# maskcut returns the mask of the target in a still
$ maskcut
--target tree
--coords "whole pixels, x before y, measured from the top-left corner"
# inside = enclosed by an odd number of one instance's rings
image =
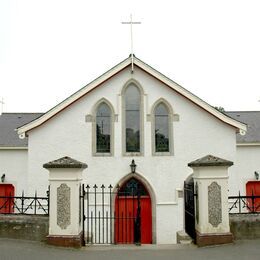
[[[225,113],[225,109],[224,108],[220,106],[218,107],[219,106],[214,106],[215,109],[222,113]]]

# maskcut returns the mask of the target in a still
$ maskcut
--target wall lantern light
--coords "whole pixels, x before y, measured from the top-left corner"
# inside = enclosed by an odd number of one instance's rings
[[[255,179],[258,180],[259,180],[259,174],[256,170],[254,173],[255,175]]]
[[[135,173],[137,165],[136,165],[134,160],[133,159],[130,165],[131,171],[131,173]]]
[[[4,183],[5,179],[5,175],[4,173],[1,177],[1,182]]]

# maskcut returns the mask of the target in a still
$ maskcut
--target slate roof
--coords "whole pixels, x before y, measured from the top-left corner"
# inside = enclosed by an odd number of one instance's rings
[[[27,137],[23,139],[20,139],[15,129],[41,116],[43,114],[41,113],[3,113],[0,117],[0,147],[27,147],[28,145],[28,141]]]
[[[27,137],[23,139],[20,139],[15,129],[26,124],[43,115],[43,113],[3,113],[0,117],[0,147],[28,147],[28,141]],[[228,116],[236,120],[244,123],[248,125],[247,133],[243,136],[237,133],[237,143],[260,143],[260,111],[231,111],[229,112],[225,112]]]
[[[236,120],[244,123],[247,124],[247,131],[245,135],[243,136],[239,134],[237,134],[237,143],[260,143],[260,111],[233,111],[229,112],[225,112],[226,114]]]

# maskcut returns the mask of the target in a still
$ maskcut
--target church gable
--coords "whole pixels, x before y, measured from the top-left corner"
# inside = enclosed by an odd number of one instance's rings
[[[235,127],[229,125],[213,116],[195,103],[136,65],[134,74],[130,73],[130,65],[124,68],[72,103],[38,126],[28,130],[30,150],[35,149],[40,145],[42,150],[46,150],[47,161],[54,157],[71,156],[84,161],[84,156],[91,157],[109,157],[149,156],[170,156],[179,155],[183,147],[190,147],[192,142],[197,147],[206,142],[212,147],[211,151],[207,151],[206,146],[202,146],[202,152],[222,155],[218,151],[222,143],[229,142],[233,144],[235,140]],[[216,147],[215,143],[218,139],[221,140]],[[42,118],[48,114],[47,112]]]
[[[129,74],[131,69],[131,57],[125,60],[108,71],[95,80],[72,95],[52,109],[47,112],[39,118],[19,128],[18,129],[18,134],[23,138],[27,132],[43,124],[56,115],[68,107],[73,104],[86,95],[97,89],[103,85],[108,81],[129,68]],[[221,121],[237,129],[237,131],[246,131],[246,125],[235,120],[221,113],[202,100],[185,89],[176,83],[166,77],[140,60],[134,57],[134,65],[138,70],[140,74],[141,70],[144,74],[148,74],[157,81],[161,82],[162,84],[180,95]],[[128,74],[128,78],[135,78],[136,70],[133,75]]]

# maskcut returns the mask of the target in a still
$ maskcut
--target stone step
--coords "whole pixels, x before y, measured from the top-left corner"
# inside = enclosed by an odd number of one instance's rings
[[[183,241],[187,241],[187,245],[188,244],[192,243],[192,240],[190,236],[183,230],[179,231],[177,233],[177,243],[178,243],[180,244],[182,240],[182,244],[186,243]]]
[[[191,239],[189,240],[181,240],[180,239],[179,244],[181,244],[185,245],[192,244],[192,240]]]

